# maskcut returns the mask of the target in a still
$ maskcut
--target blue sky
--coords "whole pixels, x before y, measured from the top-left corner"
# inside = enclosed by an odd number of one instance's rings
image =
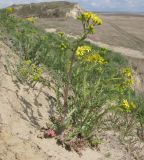
[[[86,9],[94,11],[116,11],[133,12],[144,12],[144,0],[66,0],[69,1],[76,2],[80,3],[81,6]],[[0,8],[10,6],[8,5],[23,3],[37,2],[48,1],[58,1],[56,0],[0,0]]]

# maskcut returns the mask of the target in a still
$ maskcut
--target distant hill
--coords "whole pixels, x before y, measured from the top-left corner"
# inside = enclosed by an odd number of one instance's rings
[[[55,18],[64,17],[71,17],[75,18],[79,13],[83,11],[83,9],[76,3],[72,3],[64,1],[58,1],[54,2],[50,2],[34,3],[29,4],[15,5],[10,6],[14,8],[14,10],[15,14],[19,17],[31,17],[29,16],[44,18],[50,18],[57,17]]]

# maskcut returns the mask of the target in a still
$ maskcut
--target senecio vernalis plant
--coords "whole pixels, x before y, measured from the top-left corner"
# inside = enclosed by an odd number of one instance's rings
[[[77,39],[76,46],[73,48],[73,52],[70,60],[69,67],[67,71],[67,77],[68,81],[64,89],[64,103],[63,107],[65,108],[65,114],[67,113],[67,109],[68,105],[67,103],[69,94],[69,84],[71,81],[73,66],[74,62],[75,64],[76,59],[83,59],[83,58],[87,61],[94,61],[99,63],[103,63],[104,61],[102,57],[98,54],[94,54],[90,55],[89,53],[91,53],[92,49],[90,46],[80,46],[80,42],[85,40],[87,38],[88,34],[93,34],[94,32],[94,27],[97,25],[102,25],[102,21],[96,14],[89,12],[85,12],[81,14],[77,19],[81,21],[83,26],[83,34]]]
[[[89,12],[83,12],[77,19],[82,23],[83,30],[79,37],[75,39],[71,39],[62,32],[55,34],[49,34],[43,33],[31,25],[36,21],[32,16],[26,19],[22,19],[10,16],[14,9],[8,8],[5,15],[0,14],[0,24],[5,32],[10,34],[13,41],[11,41],[17,50],[20,50],[21,56],[21,62],[18,66],[18,71],[17,75],[20,80],[25,82],[36,83],[41,80],[43,70],[40,66],[44,64],[51,72],[55,82],[54,83],[55,87],[53,87],[56,94],[56,101],[54,104],[56,108],[50,118],[53,123],[49,133],[52,137],[63,132],[67,140],[79,137],[89,140],[92,144],[98,140],[90,139],[95,136],[97,130],[104,125],[103,120],[107,114],[110,115],[110,112],[120,113],[120,115],[129,115],[133,113],[137,107],[134,100],[133,102],[130,95],[133,88],[134,78],[133,80],[132,70],[123,64],[121,65],[118,64],[118,55],[109,55],[110,52],[105,49],[96,48],[96,47],[85,41],[89,34],[94,34],[96,26],[102,25],[102,21],[96,14]],[[117,61],[110,59],[116,57]],[[55,131],[53,135],[51,129]]]
[[[95,130],[96,123],[100,123],[102,118],[110,109],[111,107],[103,108],[104,105],[112,105],[108,102],[113,99],[111,97],[116,94],[114,101],[116,101],[117,106],[115,109],[119,108],[119,112],[120,111],[127,113],[131,113],[136,107],[134,103],[124,98],[128,91],[134,83],[132,75],[132,72],[130,68],[124,68],[120,70],[118,77],[114,77],[115,81],[114,80],[114,84],[108,76],[105,80],[104,75],[106,74],[107,70],[106,66],[108,63],[99,51],[95,51],[90,45],[84,45],[83,43],[89,34],[94,34],[95,26],[102,25],[102,21],[96,14],[89,12],[83,12],[77,19],[81,21],[83,27],[83,31],[80,37],[76,39],[76,42],[72,45],[71,54],[70,58],[68,59],[66,71],[66,79],[64,86],[63,97],[62,116],[60,120],[63,125],[67,124],[70,126],[74,123],[76,124],[72,127],[75,127],[74,132],[70,136],[76,135],[80,133],[84,136],[92,136]],[[62,43],[61,47],[63,51],[68,47],[70,47],[66,43]],[[65,33],[59,33],[62,38]],[[105,49],[102,50],[103,54],[107,54],[106,53]],[[72,84],[74,83],[75,87],[73,89]],[[85,68],[83,71],[79,67]],[[90,74],[87,72],[95,72]],[[114,89],[111,87],[114,86]],[[88,77],[91,75],[92,77]],[[68,99],[72,99],[72,101]]]

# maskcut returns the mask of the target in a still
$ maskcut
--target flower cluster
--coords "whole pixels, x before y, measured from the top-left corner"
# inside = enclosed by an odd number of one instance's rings
[[[25,19],[28,20],[26,21],[33,23],[35,23],[35,19],[33,17],[29,17]]]
[[[27,80],[32,81],[30,82],[39,81],[40,78],[43,72],[43,68],[38,66],[31,62],[33,61],[29,60],[24,60],[26,61],[22,61],[22,63],[18,66],[18,70],[19,78],[24,81]]]
[[[132,77],[132,72],[130,68],[123,68],[122,71],[123,75],[127,77]]]
[[[77,48],[76,52],[76,56],[78,59],[83,58],[84,61],[89,62],[94,62],[100,64],[105,64],[106,62],[102,56],[98,53],[90,53],[92,50],[93,49],[89,46],[81,46]]]
[[[134,108],[135,110],[136,106],[133,102],[129,103],[127,99],[123,99],[121,105],[121,107],[122,111],[130,113],[128,112],[131,112]]]
[[[6,9],[6,13],[9,14],[13,13],[13,8],[11,7],[7,8]]]
[[[99,64],[105,64],[106,63],[103,57],[102,56],[101,57],[99,53],[95,53],[95,54],[90,55],[86,57],[86,61],[91,62],[95,62]]]
[[[77,18],[80,20],[88,22],[92,21],[92,24],[95,25],[102,25],[102,20],[95,14],[91,12],[84,12]]]
[[[76,56],[79,58],[80,58],[85,54],[91,52],[92,48],[89,46],[81,46],[77,48],[76,52]]]
[[[122,76],[125,78],[124,85],[130,86],[134,84],[134,82],[132,74],[132,70],[129,68],[123,68],[122,71]]]

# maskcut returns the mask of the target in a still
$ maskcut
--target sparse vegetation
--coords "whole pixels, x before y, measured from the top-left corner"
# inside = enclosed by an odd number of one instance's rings
[[[14,10],[15,14],[19,17],[24,17],[22,18],[26,17],[25,18],[30,16],[39,17],[45,17],[43,18],[50,17],[67,17],[67,16],[71,10],[75,8],[77,4],[76,3],[72,3],[64,1],[58,2],[60,1],[55,1],[57,2],[46,2],[36,3],[32,3],[30,6],[29,4],[21,5],[17,6],[19,5],[14,6],[16,5],[11,6],[15,9]]]
[[[88,35],[94,33],[94,26],[102,24],[102,20],[94,14],[89,12],[83,13],[77,18],[82,22],[83,32],[78,39],[69,38],[63,33],[47,33],[34,27],[32,23],[34,23],[33,18],[25,19],[19,19],[12,15],[11,16],[12,9],[0,10],[0,21],[1,39],[19,53],[20,61],[16,72],[19,80],[29,83],[34,82],[39,82],[43,72],[41,65],[44,65],[51,73],[54,78],[57,98],[54,106],[54,112],[50,117],[52,123],[49,128],[46,136],[57,137],[62,144],[66,143],[68,148],[75,145],[82,147],[84,145],[88,145],[92,147],[97,147],[100,142],[97,133],[102,130],[115,129],[120,132],[123,137],[128,136],[132,134],[131,130],[135,130],[138,125],[143,132],[144,114],[143,104],[142,98],[137,95],[133,89],[133,85],[134,81],[132,71],[129,67],[126,60],[121,55],[113,53],[105,49],[97,47],[85,41]]]

